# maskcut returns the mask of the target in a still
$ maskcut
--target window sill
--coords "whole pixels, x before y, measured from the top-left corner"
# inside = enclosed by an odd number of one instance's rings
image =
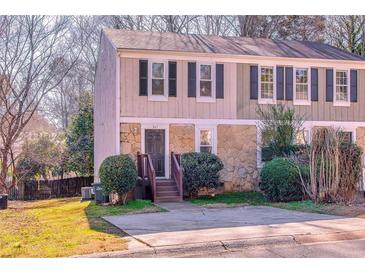
[[[311,101],[298,100],[294,100],[293,103],[293,105],[298,105],[309,106],[311,105]]]
[[[216,102],[216,98],[212,97],[197,97],[196,100],[196,102],[209,103],[214,103]]]
[[[153,95],[149,95],[148,97],[148,101],[159,101],[166,102],[168,101],[168,97],[166,96]]]
[[[346,101],[334,101],[333,104],[333,106],[348,107],[350,107],[351,103],[348,101],[344,102]]]
[[[258,99],[258,104],[276,104],[276,100],[272,99]]]

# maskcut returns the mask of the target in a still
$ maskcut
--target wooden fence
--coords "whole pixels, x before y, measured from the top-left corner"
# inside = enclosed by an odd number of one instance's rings
[[[57,180],[39,181],[30,181],[19,184],[17,189],[13,188],[9,194],[9,200],[34,200],[54,198],[70,197],[74,197],[81,196],[81,188],[84,187],[91,186],[93,182],[93,177],[91,176],[89,177],[78,177],[62,179]]]

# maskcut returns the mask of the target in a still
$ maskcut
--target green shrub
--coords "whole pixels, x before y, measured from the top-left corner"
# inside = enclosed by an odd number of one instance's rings
[[[203,153],[194,152],[190,153],[182,154],[183,178],[184,190],[188,193],[190,197],[196,196],[200,188],[217,188],[219,184],[219,173],[223,168],[223,163],[216,155],[208,153]]]
[[[299,116],[295,113],[295,109],[280,104],[278,105],[273,105],[263,109],[259,106],[257,109],[257,113],[259,117],[260,121],[258,129],[261,135],[262,147],[269,147],[263,149],[264,155],[263,159],[269,159],[270,155],[278,157],[284,157],[291,154],[297,150],[295,144],[297,134],[301,131],[303,122],[303,117]]]
[[[261,172],[261,180],[260,187],[270,201],[278,202],[295,201],[303,199],[303,194],[302,187],[300,181],[299,173],[296,167],[291,164],[287,159],[283,158],[274,158],[274,159],[266,163],[263,168]],[[308,176],[309,172],[309,168],[306,164],[306,166],[300,166],[301,170],[302,176]]]
[[[111,156],[105,159],[102,163],[99,170],[99,174],[102,187],[104,193],[108,193],[113,192],[118,193],[122,198],[122,203],[125,204],[127,195],[127,193],[134,189],[137,181],[137,172],[135,164],[133,160],[127,155],[118,155],[114,156]]]

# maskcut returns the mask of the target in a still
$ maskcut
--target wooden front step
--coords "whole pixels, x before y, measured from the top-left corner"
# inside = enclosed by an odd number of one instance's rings
[[[164,202],[182,202],[182,201],[179,196],[175,196],[171,197],[157,197],[155,202],[157,203]]]
[[[154,202],[177,202],[181,201],[178,190],[176,184],[173,180],[169,179],[160,179],[156,180],[156,201]]]
[[[157,196],[159,197],[174,196],[178,196],[179,194],[180,193],[176,190],[177,191],[161,191],[157,190]]]
[[[176,185],[166,185],[162,186],[157,186],[156,189],[157,187],[157,191],[177,191],[177,189]]]
[[[163,186],[176,186],[175,182],[173,180],[169,179],[157,179],[156,182],[156,187]]]

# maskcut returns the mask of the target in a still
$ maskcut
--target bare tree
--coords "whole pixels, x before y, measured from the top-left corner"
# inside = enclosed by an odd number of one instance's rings
[[[198,16],[194,19],[193,28],[198,34],[207,35],[215,35],[228,36],[233,34],[232,32],[232,28],[230,23],[226,16],[222,15],[209,15],[205,16]]]
[[[135,30],[152,31],[153,29],[152,16],[139,15],[135,16],[125,15],[114,15],[112,16],[107,16],[105,19],[106,24],[113,28],[120,29]]]
[[[62,81],[50,92],[46,95],[41,105],[41,110],[55,126],[65,132],[69,125],[71,116],[76,113],[78,106],[78,99],[81,93],[87,91],[92,92],[96,67],[99,42],[101,29],[108,25],[106,16],[75,16],[70,18],[69,31],[69,36],[67,39],[80,49],[80,57],[75,65],[70,71],[68,68],[70,64],[71,60],[63,60],[63,65],[58,67],[59,71],[54,81],[60,81],[59,76],[63,76]],[[68,72],[63,78],[66,71]]]
[[[280,27],[280,23],[283,16],[267,16],[245,15],[247,16],[241,15],[236,16],[227,16],[233,31],[234,35],[243,37],[266,38],[275,38],[275,35],[277,35],[277,31]]]
[[[327,36],[330,43],[335,46],[353,53],[364,55],[365,53],[364,46],[365,48],[365,40],[364,36],[365,32],[365,21],[364,16],[350,15],[346,16],[328,16],[327,31]]]
[[[48,119],[56,128],[60,129],[65,133],[69,125],[71,117],[77,110],[77,100],[81,92],[88,89],[85,87],[91,87],[91,83],[89,86],[85,80],[85,75],[90,73],[85,71],[83,67],[77,64],[73,69],[69,71],[58,85],[52,90],[46,94],[40,106],[40,110],[45,114]],[[69,64],[68,63],[63,67],[61,69],[59,74],[62,78],[64,71],[68,69]],[[57,76],[52,80],[56,81],[60,81]]]
[[[236,16],[226,16],[231,26],[234,35],[244,37],[264,38],[281,39],[312,40],[321,41],[324,39],[325,21],[325,16],[274,16],[238,15]]]
[[[73,66],[78,58],[80,50],[72,44],[66,42],[67,40],[69,21],[67,17],[33,16],[0,16],[0,23],[1,34],[0,39],[0,74],[1,78],[0,91],[0,193],[5,193],[17,183],[14,179],[11,186],[7,185],[6,181],[9,169],[15,166],[12,150],[17,140],[39,105],[44,96],[58,85]],[[57,60],[71,60],[67,70],[59,75],[60,62]]]
[[[109,23],[107,20],[106,16],[75,16],[71,18],[73,23],[70,25],[71,31],[71,37],[72,43],[76,44],[81,50],[81,55],[78,61],[78,67],[82,69],[79,76],[84,76],[85,79],[89,84],[88,90],[92,90],[92,87],[94,83],[94,77],[96,69],[97,58],[100,36],[101,31],[103,27],[110,27]]]
[[[134,16],[122,15],[117,15],[113,16],[105,16],[105,23],[111,27],[119,29],[146,31],[168,32],[183,33],[195,33],[196,27],[194,20],[200,16],[178,15],[138,15]]]
[[[300,16],[295,15],[291,16],[284,16],[280,21],[280,27],[278,30],[278,37],[282,39],[307,40],[312,41],[323,41],[325,37],[326,20],[325,16]]]
[[[163,32],[185,33],[189,33],[192,29],[193,31],[192,24],[195,21],[193,20],[199,16],[177,15],[161,15],[157,16],[153,16],[153,28],[158,31]]]

